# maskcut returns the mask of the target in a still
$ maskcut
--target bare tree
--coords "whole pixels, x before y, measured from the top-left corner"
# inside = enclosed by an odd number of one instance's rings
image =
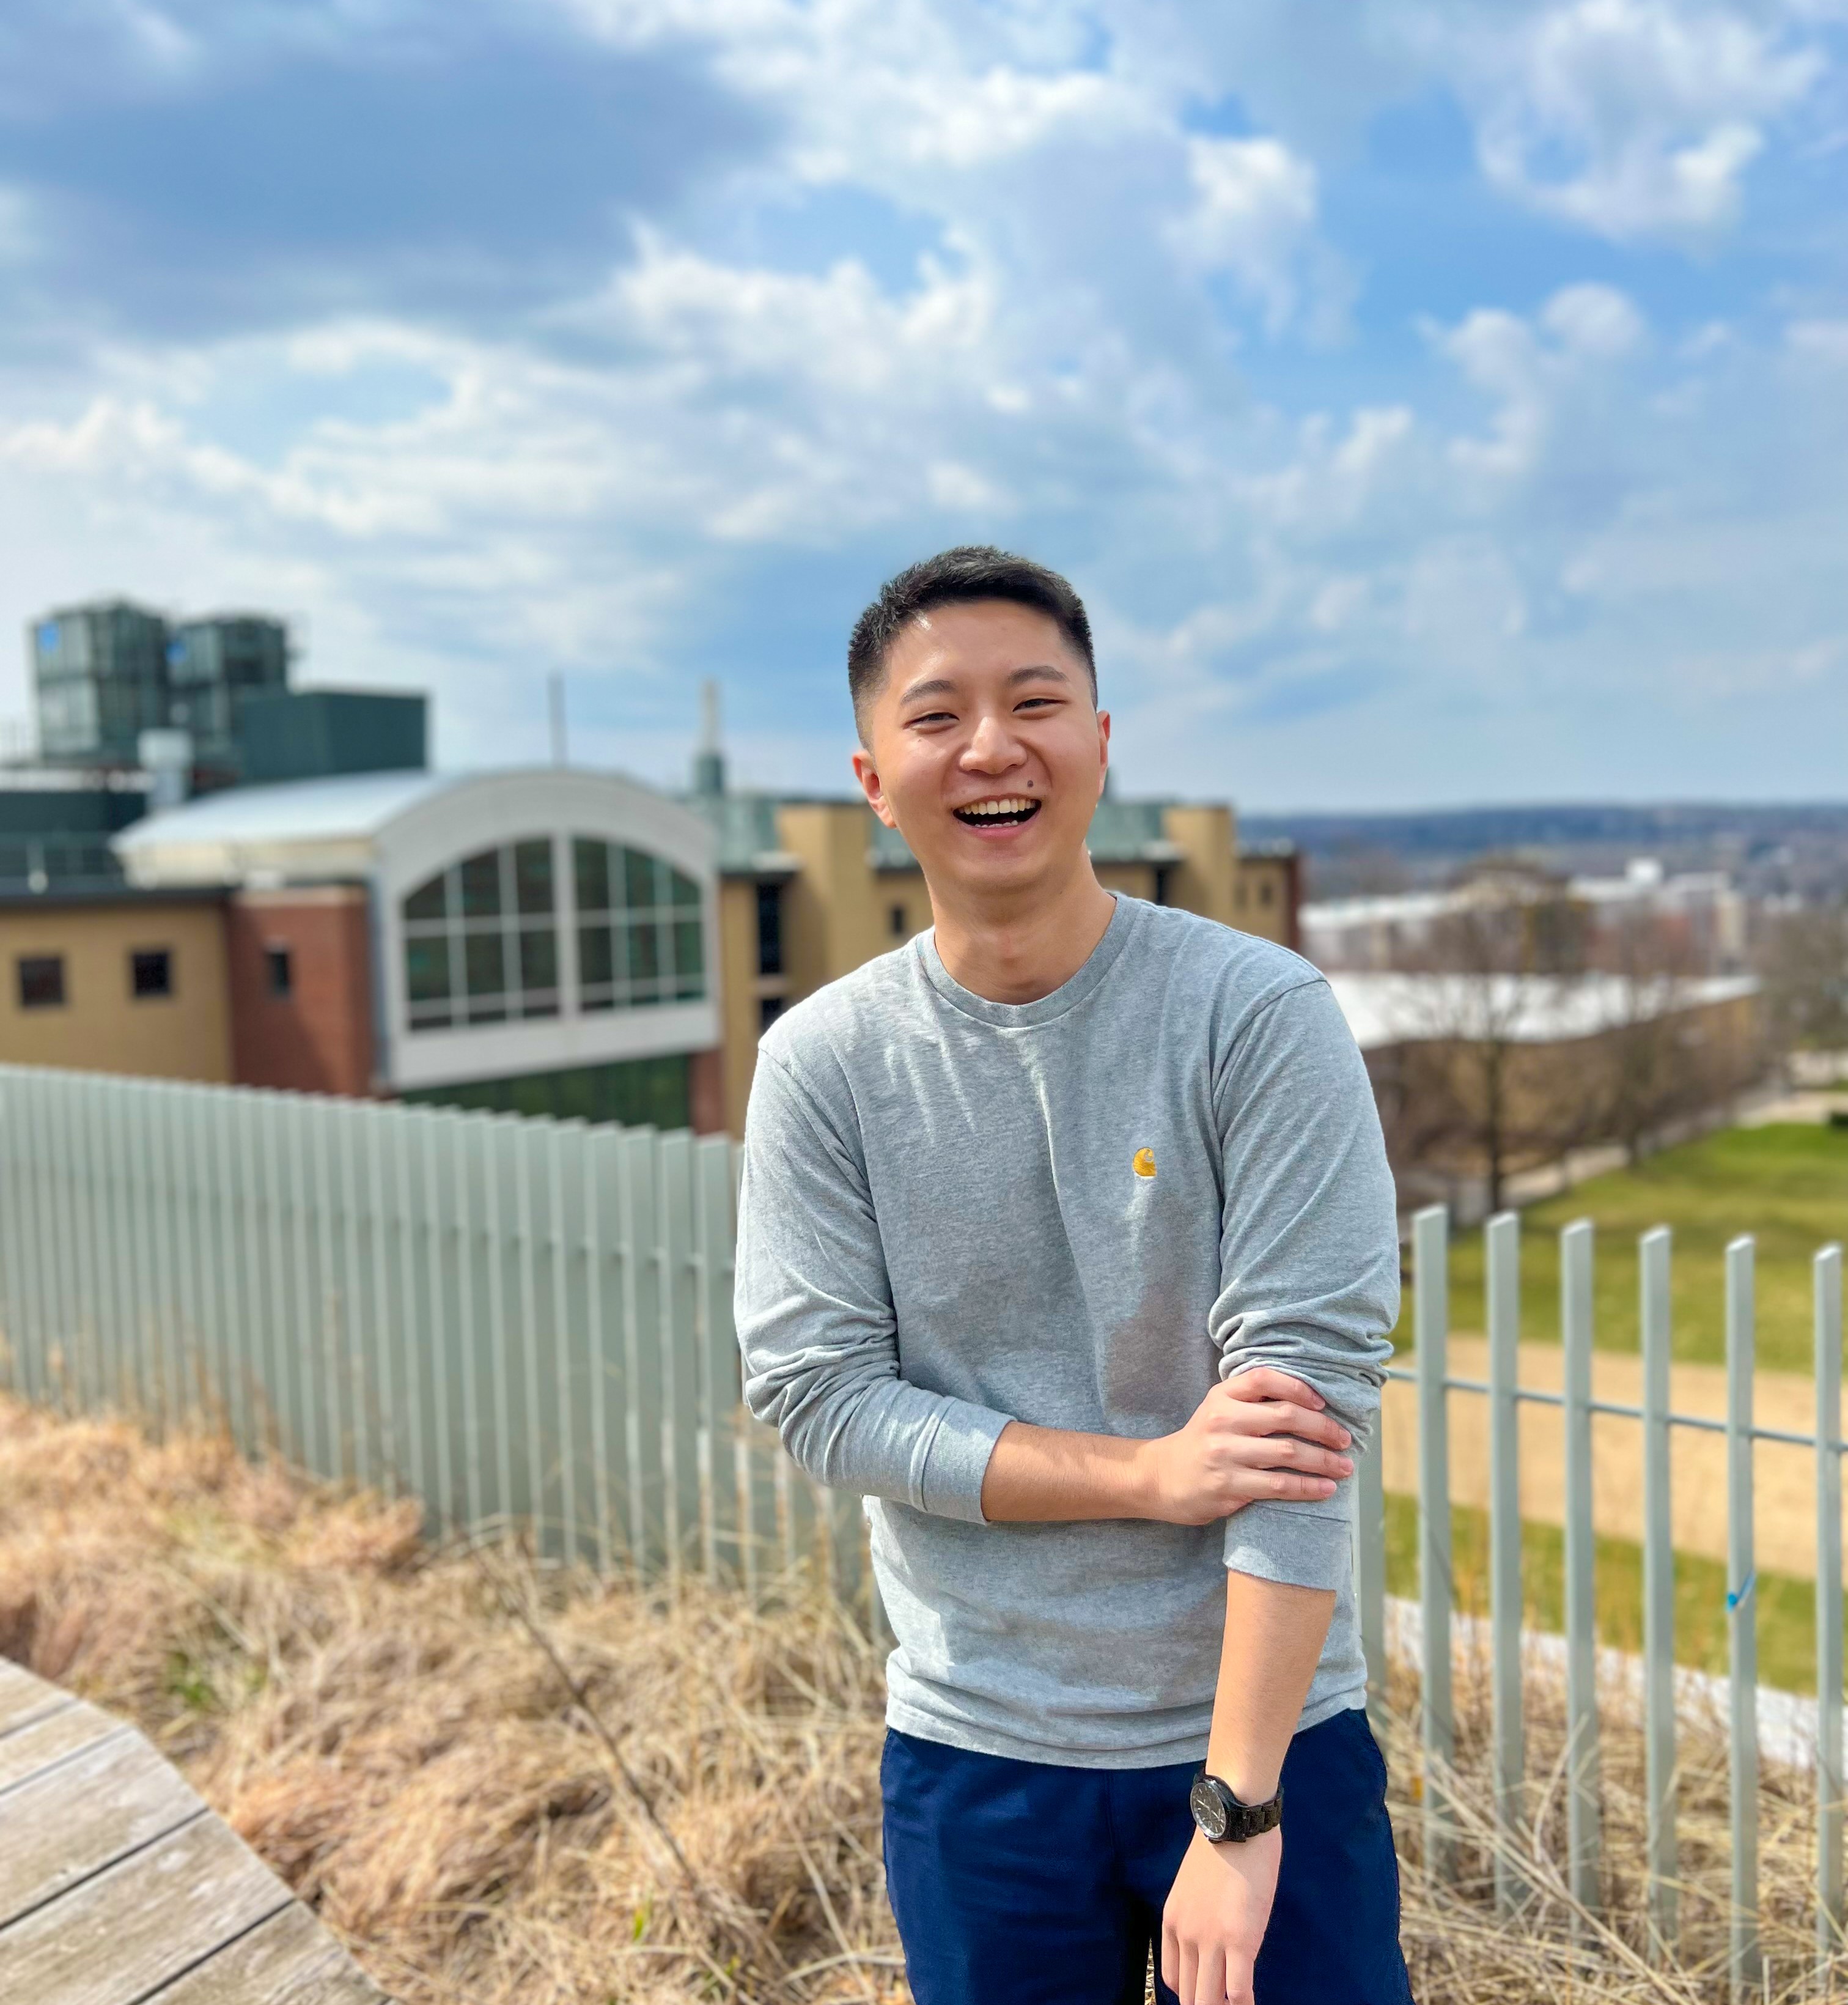
[[[1511,1171],[1555,1160],[1596,1129],[1596,1087],[1557,1058],[1559,1040],[1579,1031],[1574,999],[1582,986],[1583,925],[1560,887],[1524,869],[1478,880],[1474,894],[1435,924],[1429,950],[1397,994],[1398,1043],[1375,1069],[1390,1148],[1397,1162],[1482,1178],[1490,1211],[1501,1208]]]
[[[1767,1036],[1780,1058],[1799,1049],[1848,1050],[1848,904],[1834,902],[1780,912],[1770,920],[1759,945],[1757,964],[1762,980]]]

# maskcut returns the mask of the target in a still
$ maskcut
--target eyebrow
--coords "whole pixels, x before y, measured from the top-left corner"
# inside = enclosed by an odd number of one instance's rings
[[[1069,684],[1071,679],[1064,671],[1051,663],[1025,665],[1010,672],[1005,679],[1005,686],[1012,688],[1031,681],[1050,680]],[[953,693],[957,685],[949,678],[934,677],[919,680],[906,687],[899,696],[900,704],[906,704],[925,697]]]

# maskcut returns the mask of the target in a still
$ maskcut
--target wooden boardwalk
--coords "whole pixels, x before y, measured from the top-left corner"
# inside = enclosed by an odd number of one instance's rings
[[[8,2005],[386,2005],[380,1993],[282,1882],[205,1804],[139,1731],[0,1659],[0,1999]]]

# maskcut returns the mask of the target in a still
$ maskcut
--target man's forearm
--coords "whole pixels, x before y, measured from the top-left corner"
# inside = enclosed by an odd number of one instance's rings
[[[993,1445],[982,1479],[980,1508],[990,1522],[1052,1522],[1138,1518],[1198,1526],[1226,1517],[1253,1501],[1325,1501],[1352,1471],[1348,1431],[1325,1412],[1322,1396],[1290,1375],[1261,1368],[1212,1388],[1185,1424],[1169,1436],[1145,1439],[1062,1431],[1010,1420]]]
[[[1228,1572],[1226,1626],[1208,1748],[1208,1770],[1226,1782],[1242,1802],[1262,1803],[1274,1795],[1285,1755],[1295,1732],[1326,1637],[1337,1598],[1333,1591],[1283,1585],[1233,1570]]]
[[[996,1441],[983,1480],[980,1508],[990,1522],[1065,1522],[1155,1516],[1149,1454],[1154,1444],[1145,1440],[1051,1429],[1011,1420]]]

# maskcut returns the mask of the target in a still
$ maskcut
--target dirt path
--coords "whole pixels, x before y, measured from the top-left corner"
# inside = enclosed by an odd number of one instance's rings
[[[1755,1455],[1756,1545],[1759,1564],[1768,1570],[1811,1578],[1815,1571],[1814,1453],[1783,1445],[1759,1442]],[[1676,1428],[1672,1435],[1673,1522],[1676,1547],[1723,1561],[1726,1555],[1726,1447],[1722,1436]],[[1640,1424],[1609,1415],[1594,1417],[1594,1515],[1598,1531],[1639,1543],[1643,1524]],[[1556,1525],[1563,1522],[1563,1418],[1559,1409],[1524,1403],[1520,1420],[1521,1512],[1524,1518]],[[1454,1392],[1450,1396],[1452,1500],[1485,1507],[1489,1499],[1488,1400],[1482,1396]],[[1415,1494],[1417,1427],[1415,1387],[1393,1382],[1387,1388],[1383,1435],[1386,1488]],[[1814,1427],[1814,1389],[1807,1377],[1762,1371],[1755,1383],[1757,1423],[1806,1433]],[[1671,1403],[1674,1410],[1723,1419],[1726,1408],[1724,1368],[1690,1364],[1672,1368]],[[1642,1401],[1641,1361],[1634,1356],[1597,1353],[1594,1358],[1594,1396],[1633,1405]],[[1562,1384],[1562,1351],[1552,1345],[1521,1346],[1518,1374],[1522,1385],[1557,1391]],[[1452,1375],[1486,1378],[1488,1350],[1483,1340],[1454,1336],[1450,1346]]]

